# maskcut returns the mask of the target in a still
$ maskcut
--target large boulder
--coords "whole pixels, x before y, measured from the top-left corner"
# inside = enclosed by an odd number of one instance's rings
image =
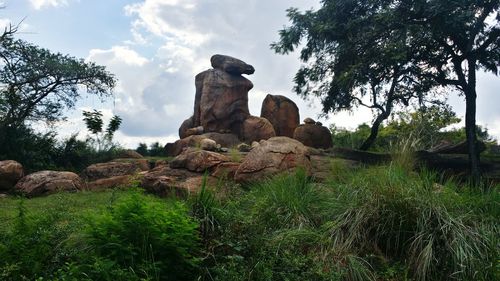
[[[26,196],[31,197],[53,193],[61,191],[76,191],[84,189],[84,184],[80,177],[75,173],[63,171],[40,171],[23,177],[15,186],[15,190],[26,195]]]
[[[179,129],[179,137],[182,139],[188,136],[187,133],[188,129],[189,129],[194,127],[194,118],[192,115],[191,117],[185,120],[184,120]]]
[[[4,161],[0,161],[0,191],[7,191],[13,188],[18,181],[23,177],[24,173],[23,166],[19,163],[13,160],[6,160]]]
[[[296,140],[286,137],[273,137],[268,140],[261,141],[259,145],[252,149],[247,155],[237,170],[234,177],[236,181],[243,182],[261,180],[278,173],[289,171],[299,167],[304,168],[309,176],[311,172],[311,166],[309,152],[307,148],[303,144]]]
[[[293,138],[294,131],[298,126],[300,122],[299,111],[298,107],[293,101],[288,98],[284,96],[278,95],[272,95],[268,94],[265,98],[262,104],[261,113],[261,117],[266,118],[273,126],[277,137],[278,136],[285,136]]]
[[[254,67],[248,64],[241,60],[225,55],[216,54],[211,57],[211,64],[214,69],[218,69],[224,71],[228,73],[238,75],[245,74],[252,75],[255,71]]]
[[[173,169],[168,166],[159,166],[146,173],[142,179],[141,184],[142,187],[149,192],[153,193],[160,196],[174,195],[176,196],[185,197],[190,194],[198,192],[201,188],[204,177],[199,174],[183,169]],[[211,185],[215,185],[218,181],[212,177],[207,177],[207,182]]]
[[[144,158],[143,155],[142,155],[134,150],[126,149],[128,150],[123,150],[118,153],[117,158],[128,158],[139,159]]]
[[[267,119],[260,117],[253,116],[249,116],[243,123],[241,133],[242,140],[248,143],[252,143],[254,141],[266,140],[272,137],[276,136],[273,126]]]
[[[315,148],[321,148],[325,149],[330,148],[333,146],[332,136],[330,130],[319,123],[306,122],[305,124],[300,125],[295,129],[293,137],[295,139],[307,146]]]
[[[230,132],[238,134],[245,119],[249,116],[248,101],[248,91],[253,88],[252,82],[242,76],[231,74],[219,69],[211,69],[198,74],[195,79],[196,89],[194,112],[194,126],[203,126],[205,132],[221,132],[225,133]]]
[[[147,170],[146,167],[140,164],[142,162],[120,161],[112,161],[110,162],[93,164],[87,167],[82,173],[82,175],[86,180],[91,181],[118,176],[132,175],[140,171]]]
[[[215,152],[203,150],[193,149],[187,149],[185,151],[170,162],[170,167],[174,169],[186,169],[193,172],[204,172],[211,169],[224,162],[228,162],[231,160],[229,158],[221,154]]]
[[[87,183],[87,189],[90,190],[100,190],[112,188],[130,186],[134,177],[130,175],[123,175],[119,176],[115,176],[108,178],[96,179],[98,180],[92,181]]]

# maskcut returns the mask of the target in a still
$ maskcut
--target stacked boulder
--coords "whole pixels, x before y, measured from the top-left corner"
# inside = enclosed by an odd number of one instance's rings
[[[193,115],[184,121],[179,129],[180,140],[173,144],[166,144],[167,154],[174,156],[180,154],[185,147],[196,145],[204,138],[212,139],[223,146],[233,146],[236,138],[237,143],[243,141],[249,143],[263,139],[267,139],[276,135],[273,126],[266,118],[250,116],[248,105],[248,93],[253,87],[252,82],[241,75],[251,75],[255,71],[253,66],[233,57],[218,54],[211,57],[211,64],[213,68],[199,73],[195,78],[195,86],[196,90]]]

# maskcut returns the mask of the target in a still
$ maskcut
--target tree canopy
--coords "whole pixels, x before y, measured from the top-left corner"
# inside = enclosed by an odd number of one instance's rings
[[[278,53],[286,54],[301,47],[301,59],[305,64],[297,73],[295,79],[295,91],[302,96],[314,95],[322,98],[324,113],[353,109],[362,104],[379,112],[371,129],[373,134],[378,124],[389,116],[394,106],[400,104],[406,106],[412,97],[422,102],[435,100],[430,91],[442,86],[457,90],[466,97],[466,126],[472,172],[478,178],[479,157],[476,146],[476,71],[481,68],[497,74],[500,61],[500,30],[498,9],[500,4],[499,0],[371,0],[363,1],[341,0],[323,0],[320,9],[301,12],[293,8],[287,11],[292,24],[280,31],[280,40],[270,46]]]
[[[0,127],[18,127],[30,121],[54,121],[59,120],[63,117],[64,109],[73,108],[76,102],[81,96],[83,90],[92,95],[103,97],[110,96],[116,81],[113,75],[102,66],[66,55],[55,53],[22,40],[15,40],[10,33],[0,39]]]

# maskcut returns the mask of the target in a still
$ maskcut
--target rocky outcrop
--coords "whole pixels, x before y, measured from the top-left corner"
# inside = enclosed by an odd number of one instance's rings
[[[227,180],[234,180],[234,177],[241,163],[233,162],[223,162],[216,166],[212,174],[211,174],[213,177],[220,178]]]
[[[286,137],[273,137],[266,141],[261,141],[259,145],[252,149],[247,155],[239,167],[235,174],[235,180],[241,182],[255,181],[264,179],[270,176],[281,172],[290,171],[298,167],[304,168],[310,176],[311,166],[308,149],[301,143],[296,140]]]
[[[214,152],[204,150],[190,149],[185,150],[185,151],[170,162],[170,168],[177,169],[186,169],[193,172],[204,172],[211,169],[224,162],[228,162],[231,160],[229,158],[221,154]]]
[[[238,134],[242,124],[249,115],[248,102],[248,91],[253,88],[253,84],[247,79],[239,75],[234,75],[218,69],[211,69],[198,74],[195,79],[197,92],[196,91],[194,114],[194,126],[203,126],[206,132],[230,132]]]
[[[248,143],[252,143],[254,141],[266,140],[272,137],[276,136],[273,126],[267,119],[253,116],[249,116],[243,123],[241,132],[241,136],[242,140]]]
[[[197,135],[189,136],[185,138],[178,140],[174,143],[168,143],[165,147],[166,152],[168,156],[176,156],[180,154],[185,148],[192,147],[201,147],[201,142],[205,139],[210,139],[221,145],[223,147],[232,147],[238,145],[240,142],[237,135],[226,133],[227,134],[215,133],[206,133],[202,135]]]
[[[147,162],[119,161],[112,161],[110,162],[93,164],[87,167],[82,173],[83,178],[89,181],[94,181],[100,179],[109,178],[119,176],[132,175],[140,171],[144,171],[149,169],[149,165],[146,159],[143,159]],[[143,165],[146,164],[147,166]]]
[[[12,160],[6,160],[4,161],[0,161],[0,191],[8,191],[12,189],[19,180],[23,177],[24,173],[23,166],[16,161]]]
[[[203,180],[203,176],[199,174],[183,169],[173,169],[168,166],[159,166],[146,173],[141,181],[141,186],[147,191],[160,196],[164,196],[173,195],[181,197],[185,197],[190,194],[198,192],[201,188]],[[207,181],[209,185],[215,185],[218,181],[212,177],[207,177]]]
[[[248,64],[241,60],[225,55],[216,54],[211,57],[211,64],[214,69],[218,69],[224,71],[228,73],[238,75],[245,74],[252,75],[255,71],[254,67]]]
[[[84,189],[84,184],[80,177],[76,174],[71,172],[57,171],[40,171],[23,177],[15,186],[16,191],[24,194],[29,197],[49,194],[61,191],[76,191]]]
[[[333,146],[332,136],[329,129],[316,122],[310,118],[306,118],[304,121],[305,124],[302,124],[297,127],[294,132],[293,138],[299,141],[305,145],[310,147],[327,149]]]
[[[285,136],[293,138],[294,130],[298,127],[300,120],[299,114],[299,110],[297,106],[293,101],[288,98],[284,96],[278,95],[272,95],[268,94],[265,98],[262,104],[261,111],[261,117],[266,118],[273,126],[277,137],[278,136]]]
[[[100,190],[112,188],[123,187],[129,186],[131,184],[133,177],[130,175],[123,175],[121,176],[112,176],[114,177],[100,179],[93,181],[87,183],[87,189],[90,190]]]

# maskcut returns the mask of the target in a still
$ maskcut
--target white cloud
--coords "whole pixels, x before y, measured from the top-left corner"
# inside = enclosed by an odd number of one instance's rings
[[[115,46],[108,50],[94,49],[90,50],[89,54],[89,58],[93,58],[98,59],[101,57],[107,57],[112,54],[111,62],[122,62],[128,65],[137,66],[142,66],[148,62],[147,58],[143,57],[135,51],[131,49],[127,46]]]
[[[41,9],[45,7],[56,7],[66,5],[68,4],[67,0],[30,0],[31,3],[34,8],[38,10],[39,9]]]

